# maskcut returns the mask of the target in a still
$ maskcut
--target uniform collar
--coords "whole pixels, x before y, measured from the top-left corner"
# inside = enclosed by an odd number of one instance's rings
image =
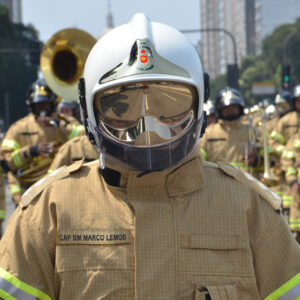
[[[112,167],[113,169],[121,173],[120,188],[124,189],[130,202],[130,200],[137,201],[146,201],[155,199],[157,200],[168,197],[173,197],[182,196],[194,192],[203,186],[202,164],[203,165],[201,157],[198,152],[198,150],[196,150],[184,161],[180,164],[172,168],[161,171],[143,174],[139,171],[134,171]]]

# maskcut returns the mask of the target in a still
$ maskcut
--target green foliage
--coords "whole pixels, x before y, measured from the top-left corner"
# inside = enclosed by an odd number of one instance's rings
[[[227,78],[226,74],[222,74],[218,76],[217,77],[210,81],[210,97],[208,98],[215,100],[217,97],[220,90],[225,89],[223,88],[227,86]]]
[[[26,26],[22,24],[14,24],[10,21],[6,7],[0,5],[0,119],[4,119],[6,123],[5,126],[6,128],[13,122],[27,114],[28,110],[25,104],[25,98],[27,90],[30,84],[36,79],[37,75],[38,66],[31,63],[29,53],[20,52],[6,53],[1,53],[1,49],[31,49],[34,47],[41,47],[37,32],[32,26]],[[5,105],[4,97],[5,93],[9,98],[9,116],[4,116],[7,109]]]

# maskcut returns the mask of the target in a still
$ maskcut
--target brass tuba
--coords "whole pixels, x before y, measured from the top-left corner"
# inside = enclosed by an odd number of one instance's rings
[[[40,66],[47,84],[53,92],[62,98],[68,100],[73,101],[78,99],[77,87],[79,78],[82,76],[85,62],[89,53],[96,41],[96,39],[86,32],[75,28],[68,28],[60,31],[54,34],[47,42],[43,48],[40,59]]]

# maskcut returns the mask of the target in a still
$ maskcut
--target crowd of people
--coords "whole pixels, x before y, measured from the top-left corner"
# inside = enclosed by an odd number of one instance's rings
[[[241,92],[225,86],[215,101],[209,99],[209,82],[207,74],[203,73],[199,56],[190,42],[177,30],[169,26],[151,21],[143,14],[136,14],[129,23],[114,29],[101,38],[92,49],[86,62],[83,76],[79,83],[79,103],[59,100],[43,79],[38,79],[30,88],[25,100],[31,113],[11,125],[1,142],[0,220],[5,219],[4,175],[8,177],[9,190],[16,207],[0,243],[0,299],[207,299],[298,299],[300,295],[300,196],[299,186],[300,171],[300,85],[295,86],[293,94],[283,90],[273,99],[266,99],[247,111]]]

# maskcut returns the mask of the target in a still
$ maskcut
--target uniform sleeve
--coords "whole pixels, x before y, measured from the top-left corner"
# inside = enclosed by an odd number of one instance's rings
[[[270,206],[268,202],[257,195],[254,196],[255,201],[249,217],[249,228],[250,244],[253,256],[254,265],[258,287],[261,299],[270,300],[281,299],[288,300],[297,299],[300,295],[300,247],[289,230],[282,216]]]
[[[287,142],[286,139],[283,134],[283,124],[284,126],[282,119],[281,119],[272,131],[270,135],[270,141],[269,139],[270,144],[273,149],[274,152],[279,156],[281,156],[282,152],[283,152],[284,146],[286,143]]]
[[[70,144],[67,142],[61,147],[55,156],[50,167],[48,171],[48,173],[52,173],[55,170],[65,165],[69,165],[72,163],[71,158],[71,149],[68,144]]]
[[[7,163],[10,170],[15,171],[20,168],[24,166],[30,162],[33,156],[37,154],[33,150],[30,146],[26,146],[22,147],[18,138],[19,132],[18,134],[18,129],[16,125],[12,125],[12,126],[8,131],[6,135],[1,144],[1,150],[3,154],[4,158]]]
[[[297,180],[297,170],[295,165],[296,161],[296,156],[297,154],[295,150],[294,145],[295,138],[293,137],[291,138],[290,138],[286,146],[285,147],[280,161],[282,170],[285,172],[285,177],[288,184],[292,183],[293,181]]]
[[[53,228],[50,224],[46,213],[42,217],[44,225],[40,226],[38,222],[34,222],[36,213],[34,211],[36,204],[23,209],[19,206],[10,219],[3,238],[0,243],[0,298],[7,299],[44,299],[42,300],[56,299],[54,281],[54,268],[55,246],[55,239],[51,232]],[[47,225],[48,231],[44,230]]]

